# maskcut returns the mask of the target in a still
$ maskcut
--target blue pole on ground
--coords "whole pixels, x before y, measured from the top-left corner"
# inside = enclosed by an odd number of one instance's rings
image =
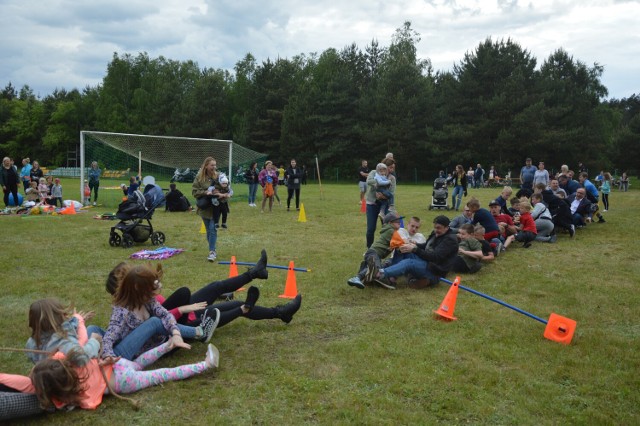
[[[534,315],[514,306],[500,300],[487,295],[480,292],[464,286],[459,284],[459,288],[494,302],[513,310],[538,321],[546,325],[549,322],[535,315]],[[453,282],[444,278],[440,278],[440,280],[452,286]]]
[[[289,268],[288,266],[276,265],[267,264],[266,267],[271,268],[288,270]],[[236,262],[236,265],[245,266],[254,266],[257,264],[254,262]],[[307,268],[303,268],[295,267],[293,269],[294,271],[305,272],[311,272],[311,269]],[[217,262],[220,264],[227,265],[232,263],[229,261],[221,261]]]

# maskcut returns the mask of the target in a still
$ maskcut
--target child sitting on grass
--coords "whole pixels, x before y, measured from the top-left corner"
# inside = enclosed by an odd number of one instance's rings
[[[479,260],[483,258],[482,245],[474,236],[474,226],[470,224],[463,224],[458,230],[458,234],[457,235],[460,240],[459,245],[458,254],[453,264],[452,271],[459,273],[475,273],[481,269],[481,264]]]
[[[515,240],[523,243],[523,248],[528,248],[531,246],[531,242],[535,240],[537,233],[535,222],[531,214],[532,206],[528,200],[523,200],[519,202],[520,216],[514,216],[514,221],[518,230],[518,232],[514,235],[508,236],[504,244],[505,250]]]
[[[34,181],[31,181],[29,185],[31,185],[25,191],[25,195],[26,201],[39,202],[38,182]]]

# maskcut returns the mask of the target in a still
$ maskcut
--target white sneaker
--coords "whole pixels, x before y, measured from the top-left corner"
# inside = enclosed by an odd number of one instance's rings
[[[97,204],[94,200],[93,205],[94,206],[98,205]],[[606,211],[606,210],[605,209],[605,211]]]
[[[208,261],[213,262],[216,260],[217,256],[216,251],[210,251],[210,252],[207,258]]]
[[[205,361],[207,368],[215,367],[216,369],[219,365],[219,351],[214,345],[210,344],[208,344],[208,346]]]

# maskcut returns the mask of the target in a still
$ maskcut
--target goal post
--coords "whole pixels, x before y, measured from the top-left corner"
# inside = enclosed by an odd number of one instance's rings
[[[134,134],[82,130],[80,134],[80,187],[81,199],[84,192],[84,182],[87,177],[87,173],[92,161],[97,161],[103,173],[101,178],[110,179],[128,180],[130,176],[137,176],[139,169],[145,176],[152,175],[157,179],[168,180],[172,177],[176,169],[198,171],[204,159],[210,156],[216,159],[218,169],[224,172],[234,182],[238,177],[234,170],[245,169],[251,162],[266,160],[266,155],[244,147],[230,140]]]

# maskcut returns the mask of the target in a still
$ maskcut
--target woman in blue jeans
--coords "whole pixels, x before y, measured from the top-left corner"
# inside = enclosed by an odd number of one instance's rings
[[[231,198],[231,192],[224,193],[220,192],[222,188],[219,181],[220,174],[217,170],[217,161],[212,157],[207,157],[204,161],[192,185],[192,195],[197,199],[197,214],[202,218],[206,232],[209,251],[207,260],[211,262],[215,261],[217,257],[216,247],[217,241],[217,230],[215,225],[219,220],[221,213],[221,209],[220,200],[224,198]]]
[[[371,171],[367,178],[367,189],[365,193],[366,211],[367,226],[366,229],[366,243],[368,249],[373,244],[375,235],[376,227],[378,222],[381,209],[380,203],[378,200],[383,195],[376,192],[376,186],[375,171]],[[386,158],[380,162],[387,166],[389,180],[391,180],[391,185],[389,186],[389,190],[395,197],[396,181],[394,173],[396,164],[394,160],[390,158]],[[395,206],[390,205],[389,209],[395,211]]]
[[[258,166],[257,162],[253,162],[250,167],[245,173],[245,178],[248,184],[248,190],[249,188],[248,197],[248,205],[251,207],[256,207],[256,195],[259,182],[259,178],[258,177],[259,173],[257,167]]]
[[[452,194],[452,207],[458,212],[462,199],[462,195],[467,196],[467,176],[462,165],[457,165],[455,172],[451,178],[452,183],[453,181],[454,188]]]

